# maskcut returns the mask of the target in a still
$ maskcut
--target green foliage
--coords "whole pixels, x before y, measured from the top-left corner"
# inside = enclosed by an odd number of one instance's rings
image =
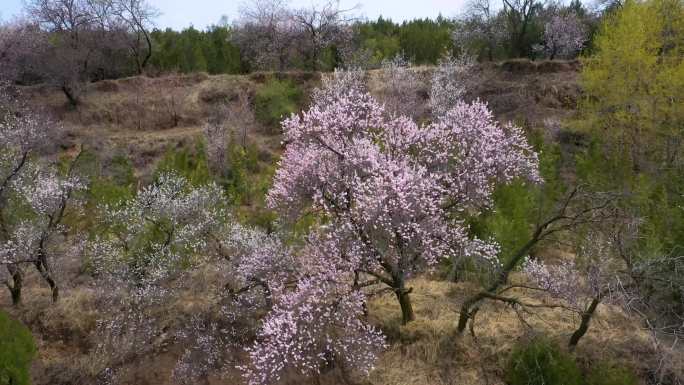
[[[30,380],[29,371],[31,362],[36,353],[36,348],[30,331],[20,323],[12,319],[4,311],[0,310],[0,385],[26,385],[30,384]]]
[[[271,79],[258,89],[255,96],[255,117],[262,123],[270,127],[277,127],[281,120],[290,114],[296,112],[299,108],[303,98],[303,93],[292,81],[286,80]]]
[[[555,204],[565,191],[565,187],[560,176],[560,147],[556,144],[545,144],[540,135],[531,135],[530,141],[540,155],[540,173],[545,182],[540,185],[531,185],[522,181],[515,181],[510,184],[497,187],[493,195],[494,202],[493,207],[478,218],[473,218],[471,222],[471,231],[480,238],[486,239],[492,237],[501,245],[500,259],[504,262],[515,254],[531,237],[536,224],[552,210]]]
[[[616,157],[615,162],[626,164],[634,170],[641,170],[666,166],[678,157],[673,154],[681,153],[681,124],[684,120],[684,111],[681,107],[684,97],[684,4],[679,0],[652,0],[641,2],[630,0],[617,12],[610,15],[602,26],[594,43],[595,55],[584,60],[581,81],[585,94],[580,108],[583,114],[582,128],[605,139],[604,143],[610,146],[608,155]]]
[[[592,141],[588,149],[577,157],[578,179],[598,190],[611,190],[624,192],[623,208],[637,218],[641,219],[639,249],[635,254],[645,258],[657,257],[671,253],[684,245],[684,194],[682,190],[684,183],[684,140],[681,128],[684,123],[684,109],[680,108],[684,100],[684,2],[673,0],[651,0],[643,2],[628,1],[619,9],[609,14],[597,35],[594,46],[595,55],[584,60],[581,80],[585,95],[580,105],[580,118],[574,124],[592,137]]]
[[[370,50],[373,64],[378,65],[384,60],[393,58],[400,53],[416,64],[435,64],[444,53],[453,50],[453,40],[451,36],[454,25],[451,21],[440,16],[434,20],[430,19],[417,19],[404,22],[400,25],[381,17],[374,21],[359,23],[355,26],[362,49]]]
[[[581,372],[572,356],[564,351],[556,344],[542,337],[538,337],[524,344],[520,344],[512,350],[506,373],[506,382],[510,385],[579,385],[583,384]]]
[[[372,63],[370,64],[379,65],[384,59],[391,59],[401,53],[401,48],[399,38],[399,32],[400,26],[389,20],[379,17],[376,21],[372,21],[356,24],[356,32],[361,43],[361,48],[370,51]]]
[[[435,20],[427,19],[418,19],[403,23],[399,33],[399,38],[401,49],[406,57],[416,64],[436,64],[439,59],[447,52],[453,50],[453,41],[451,34],[453,27],[453,23],[440,15]]]
[[[204,185],[212,181],[211,173],[209,169],[205,147],[203,142],[199,140],[195,144],[195,149],[190,149],[186,147],[176,148],[169,148],[164,156],[157,165],[154,175],[155,180],[161,172],[175,172],[184,177],[194,186],[199,186]]]
[[[239,220],[244,223],[261,227],[265,229],[272,229],[276,218],[275,213],[267,208],[265,200],[267,193],[270,188],[275,170],[274,164],[263,165],[259,158],[260,154],[258,146],[252,143],[242,146],[232,140],[228,148],[226,169],[221,178],[221,184],[225,189],[232,203],[236,205],[236,214]]]
[[[626,368],[618,365],[602,362],[592,367],[587,377],[586,385],[637,385],[640,383],[633,372]]]
[[[128,157],[122,154],[118,154],[113,157],[107,168],[106,174],[101,173],[92,177],[89,189],[90,199],[94,206],[102,204],[114,204],[123,200],[130,199],[135,193],[137,178],[135,177],[133,164]]]
[[[152,66],[162,72],[177,71],[185,73],[203,71],[213,74],[229,73],[233,74],[245,72],[245,68],[242,62],[239,49],[230,42],[231,31],[229,27],[223,26],[212,26],[203,32],[191,27],[187,28],[179,32],[170,29],[162,30],[154,30],[151,34],[154,44],[154,51],[151,61]]]
[[[224,178],[222,183],[225,187],[228,194],[234,202],[242,204],[246,202],[251,196],[251,189],[255,186],[249,181],[250,176],[258,174],[260,170],[258,159],[258,150],[257,146],[253,144],[249,144],[244,147],[231,140],[227,150],[226,167],[222,177]]]

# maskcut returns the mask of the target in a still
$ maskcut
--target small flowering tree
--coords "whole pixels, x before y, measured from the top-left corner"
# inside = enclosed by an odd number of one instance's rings
[[[441,58],[432,76],[429,102],[433,116],[438,117],[443,115],[461,100],[465,95],[473,81],[472,79],[475,65],[475,59],[467,54],[464,54],[458,57],[446,56]]]
[[[424,104],[419,94],[420,88],[420,83],[415,72],[411,67],[411,63],[401,55],[398,55],[390,60],[384,60],[381,64],[381,68],[379,74],[380,88],[378,100],[383,104],[386,111],[400,115],[415,117],[420,116],[420,110]]]
[[[615,194],[586,192],[583,188],[576,186],[563,199],[555,203],[551,212],[543,213],[547,210],[540,207],[538,215],[538,222],[527,240],[523,244],[513,251],[503,264],[495,266],[493,278],[485,288],[466,299],[461,305],[459,319],[457,326],[457,333],[462,333],[470,322],[472,333],[474,322],[474,318],[479,311],[482,303],[487,300],[500,301],[515,306],[524,304],[516,298],[508,297],[502,294],[517,286],[509,283],[509,278],[512,272],[523,264],[535,246],[562,232],[566,232],[581,226],[601,224],[612,215],[609,209],[617,199]]]
[[[624,289],[625,277],[621,277],[620,272],[626,270],[623,261],[616,257],[616,248],[615,241],[597,232],[593,232],[588,235],[576,261],[564,261],[556,265],[548,265],[538,260],[527,260],[523,266],[523,272],[541,289],[564,302],[568,308],[580,314],[581,321],[579,326],[572,335],[569,341],[569,346],[573,349],[588,330],[592,318],[599,304],[606,302],[618,303],[624,300],[627,293]]]
[[[333,82],[318,97],[308,110],[283,122],[288,144],[268,198],[269,205],[280,212],[284,218],[293,220],[308,213],[318,214],[327,225],[322,231],[347,243],[342,258],[346,260],[348,272],[371,277],[375,282],[389,286],[395,293],[400,304],[404,323],[411,321],[414,317],[406,281],[409,277],[437,263],[440,258],[459,252],[495,260],[496,245],[469,236],[464,220],[469,215],[475,215],[490,204],[495,185],[522,177],[538,183],[538,160],[518,127],[497,124],[485,104],[478,102],[471,104],[460,103],[435,122],[422,127],[405,117],[390,116],[371,96],[355,88],[342,93]]]
[[[356,254],[354,243],[331,234],[322,236],[315,235],[309,238],[307,244],[297,259],[299,268],[294,275],[293,289],[287,289],[288,284],[281,286],[274,306],[264,320],[254,344],[247,349],[251,360],[250,365],[241,367],[249,384],[265,384],[277,381],[285,369],[294,369],[304,375],[318,374],[323,367],[332,362],[338,362],[343,367],[364,374],[372,370],[378,354],[386,345],[382,333],[364,321],[365,299],[353,272],[353,266],[356,262],[345,257]]]
[[[53,301],[59,298],[59,289],[50,260],[60,253],[60,235],[66,231],[63,221],[68,206],[75,203],[73,192],[86,188],[83,182],[74,175],[74,167],[79,157],[75,158],[65,174],[33,160],[32,156],[47,140],[48,135],[54,133],[54,127],[50,121],[30,111],[5,86],[0,89],[0,263],[6,269],[8,277],[3,280],[10,293],[15,306],[21,301],[24,271],[24,266],[33,265],[51,288]]]
[[[543,52],[552,60],[556,58],[573,58],[583,47],[588,38],[586,29],[575,12],[571,12],[564,15],[556,15],[552,16],[551,20],[545,24],[544,35],[544,44],[536,49]]]
[[[210,256],[215,234],[222,228],[226,215],[223,208],[223,194],[221,189],[213,184],[200,187],[192,187],[188,180],[174,173],[161,173],[153,184],[144,188],[133,198],[113,206],[102,207],[103,229],[87,244],[86,253],[99,280],[98,292],[100,299],[111,309],[115,309],[109,317],[101,319],[98,324],[101,338],[98,347],[99,355],[107,359],[107,364],[119,365],[153,349],[155,338],[161,334],[154,310],[174,299],[177,293],[173,280],[180,277],[182,273],[204,261]],[[119,374],[110,366],[104,372],[113,382]]]
[[[68,207],[77,208],[80,202],[74,198],[75,192],[86,189],[86,184],[72,173],[73,169],[72,166],[66,176],[50,169],[35,169],[23,175],[16,183],[16,188],[22,202],[29,210],[28,216],[20,222],[5,245],[5,252],[12,257],[12,262],[23,263],[29,262],[34,265],[51,290],[53,303],[59,299],[59,288],[50,261],[55,256],[64,251],[59,249],[63,243],[63,238],[59,236],[66,233],[67,229],[63,222]]]

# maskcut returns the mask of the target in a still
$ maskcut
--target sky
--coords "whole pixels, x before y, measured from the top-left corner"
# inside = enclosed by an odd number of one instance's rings
[[[157,27],[164,28],[182,29],[191,25],[197,28],[202,28],[218,22],[222,15],[227,15],[229,22],[237,17],[237,10],[242,0],[147,0],[163,13],[156,21]],[[409,20],[415,18],[434,18],[441,14],[447,17],[456,16],[462,8],[466,0],[340,0],[342,8],[350,8],[357,4],[362,4],[356,13],[360,16],[370,19],[375,19],[381,15],[386,18],[390,18],[395,21]],[[4,20],[10,19],[21,11],[23,4],[23,0],[0,0],[0,17]],[[299,7],[311,5],[313,0],[290,0],[292,7]]]

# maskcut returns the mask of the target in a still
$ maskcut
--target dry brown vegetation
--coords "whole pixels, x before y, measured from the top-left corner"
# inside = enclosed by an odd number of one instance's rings
[[[454,332],[458,318],[457,311],[461,302],[476,289],[469,283],[454,283],[425,279],[418,279],[411,282],[417,321],[401,327],[399,312],[392,296],[385,294],[371,303],[371,314],[380,316],[377,320],[392,342],[391,348],[383,354],[377,369],[370,378],[370,383],[399,385],[418,384],[461,384],[486,385],[503,384],[503,370],[514,345],[536,333],[546,335],[564,344],[572,333],[578,321],[573,315],[561,309],[548,308],[528,313],[500,303],[488,303],[477,316],[473,332],[457,337]],[[603,306],[599,312],[596,322],[578,348],[577,356],[582,358],[584,364],[606,360],[617,360],[638,372],[647,367],[652,359],[648,334],[640,328],[639,323],[615,307]],[[526,302],[537,303],[548,303],[550,298],[518,292],[517,296]]]
[[[68,132],[64,148],[77,143],[86,143],[101,153],[122,150],[131,157],[137,169],[144,175],[169,146],[186,146],[202,133],[202,127],[216,106],[223,103],[236,103],[239,94],[247,94],[252,101],[256,89],[270,78],[289,79],[304,90],[305,95],[319,83],[320,76],[305,72],[286,72],[282,73],[255,73],[247,76],[194,74],[186,75],[171,75],[153,78],[142,76],[93,83],[88,86],[82,105],[75,109],[68,105],[59,91],[41,86],[32,87],[25,89],[33,104],[49,109],[63,124]],[[511,61],[498,64],[486,64],[479,67],[477,75],[480,80],[468,98],[486,100],[501,120],[513,120],[528,127],[543,127],[543,120],[550,117],[563,118],[573,113],[580,90],[576,82],[578,64],[574,62],[548,62]],[[254,126],[251,138],[270,151],[277,151],[281,140]],[[418,67],[416,71],[423,87],[418,90],[420,96],[427,100],[431,67]],[[382,88],[375,70],[368,75],[371,92],[378,93]]]
[[[514,345],[536,333],[546,335],[564,344],[578,323],[577,316],[560,309],[535,309],[529,313],[498,303],[488,303],[477,316],[473,331],[458,337],[455,333],[460,303],[477,289],[468,282],[452,283],[429,276],[410,281],[417,320],[405,326],[401,326],[401,314],[392,293],[381,294],[371,301],[369,311],[372,321],[384,331],[391,346],[381,357],[376,369],[369,378],[351,379],[358,383],[397,385],[440,384],[486,385],[503,384],[503,370]],[[12,312],[30,327],[37,339],[40,354],[33,367],[34,384],[53,384],[94,383],[95,375],[107,365],[105,358],[92,353],[99,308],[93,293],[84,281],[66,290],[64,297],[55,305],[49,305],[48,288],[32,287],[28,296],[31,300]],[[170,374],[183,348],[174,343],[174,331],[192,314],[211,312],[211,296],[222,282],[220,277],[210,271],[201,271],[201,280],[192,280],[193,285],[185,288],[183,298],[156,310],[163,316],[166,332],[154,342],[155,355],[129,362],[124,367],[131,384],[171,384]],[[594,324],[576,351],[582,365],[587,368],[594,362],[615,361],[642,374],[655,363],[649,335],[636,320],[615,307],[604,305],[599,310]],[[345,378],[335,369],[318,378],[307,380],[293,375],[286,383],[313,383],[340,384]],[[227,372],[209,383],[242,383],[237,370],[228,367]],[[516,292],[519,298],[529,303],[546,303],[551,300],[543,295]]]

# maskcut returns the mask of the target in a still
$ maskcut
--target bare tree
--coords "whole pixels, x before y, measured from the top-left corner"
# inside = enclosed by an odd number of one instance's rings
[[[238,95],[236,101],[219,106],[214,110],[204,128],[204,133],[207,143],[207,152],[210,163],[215,172],[220,173],[224,173],[227,169],[227,156],[229,149],[230,141],[236,141],[244,149],[247,145],[247,136],[249,131],[254,125],[254,116],[247,93],[243,92]]]
[[[41,71],[44,76],[62,90],[72,105],[77,105],[83,87],[82,83],[86,81],[89,68],[93,60],[92,38],[89,34],[92,24],[97,21],[91,10],[87,1],[83,0],[30,0],[26,5],[26,10],[30,20],[36,23],[43,30],[51,34],[50,39],[51,43],[45,55],[41,58],[42,66]]]
[[[45,34],[45,48],[33,61],[37,73],[43,80],[60,88],[73,106],[78,104],[86,82],[93,80],[122,75],[130,65],[125,59],[127,55],[122,52],[129,51],[134,60],[138,73],[142,72],[150,57],[152,44],[148,31],[157,12],[144,0],[27,0],[26,11],[30,22],[36,25],[39,33]]]
[[[320,5],[312,5],[307,8],[302,8],[292,12],[292,17],[295,23],[297,23],[301,29],[304,37],[303,41],[305,44],[305,55],[310,61],[312,70],[317,72],[321,51],[330,44],[341,42],[340,37],[345,36],[344,31],[345,25],[349,24],[356,19],[350,12],[356,10],[359,6],[357,6],[347,9],[340,8],[339,0],[332,0]]]
[[[546,219],[537,224],[529,240],[519,249],[495,272],[495,276],[486,289],[482,290],[464,301],[461,307],[459,320],[457,328],[458,333],[463,333],[469,321],[473,320],[480,308],[480,304],[486,300],[500,301],[512,305],[521,305],[519,300],[501,295],[510,289],[508,285],[510,275],[524,260],[536,245],[556,234],[570,230],[581,226],[599,222],[603,220],[601,215],[605,209],[616,201],[616,196],[612,194],[601,194],[583,193],[577,186],[559,203],[557,209]]]
[[[530,53],[530,48],[526,43],[526,37],[533,22],[536,14],[543,6],[536,0],[503,0],[503,14],[506,20],[512,50],[515,55],[522,56],[526,56]]]
[[[296,27],[292,20],[289,8],[286,0],[256,0],[249,3],[242,4],[239,10],[240,17],[235,26],[235,32],[233,36],[234,42],[240,47],[241,51],[253,67],[261,69],[277,68],[284,71],[290,63],[290,59],[298,33]]]
[[[145,0],[109,0],[112,12],[116,19],[117,23],[123,25],[128,33],[129,37],[127,41],[136,65],[137,74],[142,74],[152,55],[152,40],[149,31],[153,24],[155,18],[159,15],[159,11],[153,7]]]
[[[10,24],[0,25],[0,81],[22,81],[27,74],[36,73],[36,68],[37,58],[42,54],[47,46],[47,41],[45,35],[41,32],[37,26],[21,22],[15,22]]]
[[[240,16],[236,24],[233,39],[249,62],[256,68],[286,70],[301,54],[314,71],[318,70],[321,51],[332,44],[342,45],[350,40],[348,24],[355,19],[349,12],[357,8],[341,9],[338,1],[329,1],[321,5],[313,5],[306,8],[292,9],[287,0],[255,0],[241,5],[239,12]]]
[[[482,46],[482,50],[486,51],[486,56],[489,61],[494,60],[494,52],[496,47],[501,41],[503,37],[503,30],[501,24],[490,0],[472,0],[466,4],[466,10],[453,34],[453,38],[457,46],[466,51],[472,50],[474,46]]]

